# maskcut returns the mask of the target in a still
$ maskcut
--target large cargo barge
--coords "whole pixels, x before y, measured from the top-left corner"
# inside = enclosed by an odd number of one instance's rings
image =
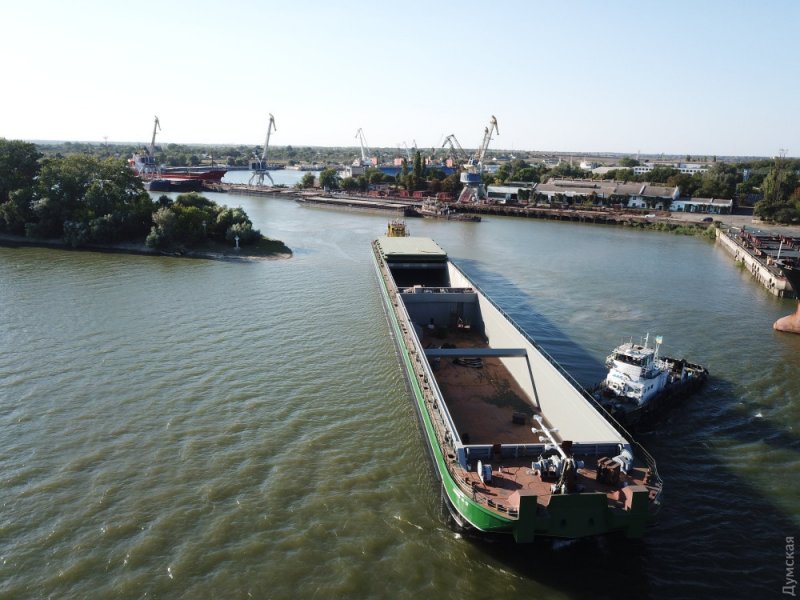
[[[462,272],[436,243],[429,238],[384,236],[373,242],[373,258],[391,330],[394,337],[446,503],[456,523],[467,530],[489,534],[509,534],[520,544],[540,537],[579,538],[617,532],[632,538],[640,538],[660,505],[662,484],[651,455],[603,417],[593,399],[529,336]]]

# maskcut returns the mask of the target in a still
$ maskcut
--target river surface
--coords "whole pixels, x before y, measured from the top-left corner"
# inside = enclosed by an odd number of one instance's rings
[[[388,216],[302,206],[286,199],[208,194],[215,201],[243,207],[263,234],[283,240],[295,252],[291,259],[244,262],[137,256],[25,248],[0,248],[0,597],[5,598],[703,598],[780,596],[786,572],[785,539],[800,533],[800,373],[800,337],[772,331],[773,320],[794,310],[795,302],[771,297],[716,244],[702,239],[620,228],[492,217],[479,224],[410,219],[411,234],[433,237],[487,293],[585,386],[604,377],[603,359],[617,343],[649,333],[664,335],[663,352],[706,364],[713,376],[705,389],[638,438],[656,459],[665,484],[664,509],[642,542],[610,537],[578,542],[538,541],[530,546],[476,541],[450,530],[382,308],[369,242],[385,231]]]

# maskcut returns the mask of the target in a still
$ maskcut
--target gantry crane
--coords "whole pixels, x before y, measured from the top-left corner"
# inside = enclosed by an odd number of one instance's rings
[[[254,159],[250,164],[251,171],[253,172],[249,181],[250,186],[254,184],[259,186],[263,185],[265,175],[274,186],[274,182],[268,170],[268,150],[271,133],[273,131],[277,131],[274,117],[270,112],[269,120],[264,147],[261,158],[259,158],[254,151],[253,154]]]

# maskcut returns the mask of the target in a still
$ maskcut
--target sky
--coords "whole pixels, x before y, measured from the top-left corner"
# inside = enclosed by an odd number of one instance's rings
[[[587,153],[603,152],[708,156],[800,156],[800,34],[800,3],[793,0],[558,1],[405,2],[184,0],[122,2],[118,0],[0,0],[0,52],[4,85],[0,94],[0,137],[11,139],[149,143],[155,115],[162,125],[156,143],[263,144],[270,112],[277,123],[269,144],[281,146],[357,146],[356,132],[361,127],[369,147],[438,147],[452,133],[465,148],[477,148],[492,115],[497,117],[499,133],[491,142],[492,149]]]

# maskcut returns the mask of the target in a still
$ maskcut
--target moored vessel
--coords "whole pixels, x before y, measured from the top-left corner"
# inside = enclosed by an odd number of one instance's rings
[[[508,534],[521,544],[542,537],[571,539],[620,532],[629,537],[641,537],[660,505],[662,486],[654,460],[643,448],[602,416],[591,397],[531,338],[460,270],[432,239],[388,235],[373,241],[373,258],[387,315],[413,398],[425,440],[448,507],[455,522],[466,530],[488,534]]]
[[[196,185],[188,182],[194,181],[201,183],[219,183],[228,169],[219,165],[174,167],[159,165],[156,160],[155,155],[156,150],[155,141],[157,132],[160,128],[160,122],[157,115],[154,120],[154,124],[150,146],[143,148],[141,152],[133,153],[128,163],[133,172],[147,182],[156,182],[154,191],[168,191],[173,190],[178,191]]]
[[[659,356],[659,350],[662,343],[661,335],[656,337],[654,347],[649,346],[649,333],[640,345],[631,340],[616,347],[606,360],[607,376],[594,390],[595,397],[612,417],[627,427],[632,427],[650,422],[652,417],[675,404],[702,385],[708,379],[708,372],[705,367],[685,360]]]
[[[173,180],[182,181],[191,180],[201,182],[218,183],[226,173],[228,168],[216,165],[206,166],[169,167],[156,164],[155,159],[150,153],[134,153],[128,162],[134,172],[146,181],[158,180],[162,181]]]
[[[448,204],[435,199],[426,199],[418,208],[420,215],[424,217],[451,220],[477,222],[481,222],[481,217],[477,215],[467,214],[457,212]]]

